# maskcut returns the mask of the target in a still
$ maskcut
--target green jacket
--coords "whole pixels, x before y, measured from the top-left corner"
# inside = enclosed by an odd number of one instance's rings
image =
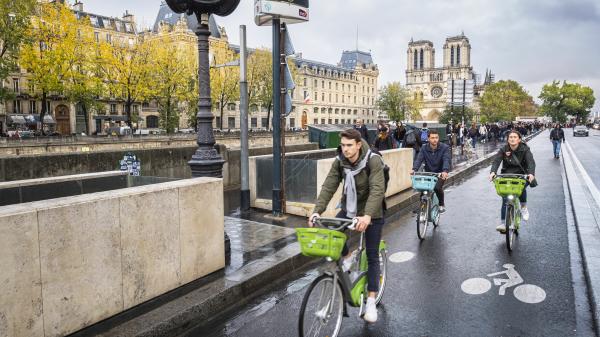
[[[372,219],[378,219],[383,217],[383,203],[385,191],[384,168],[383,161],[380,156],[373,154],[369,161],[370,175],[365,167],[361,172],[355,176],[355,180],[357,193],[357,216],[370,215]],[[338,157],[334,162],[323,185],[313,212],[321,214],[325,211],[329,202],[343,180],[343,168],[353,168],[353,165],[343,155],[338,149]],[[356,163],[357,164],[365,157],[370,147],[363,140],[359,158]],[[342,208],[346,211],[345,202],[345,195],[342,198]]]

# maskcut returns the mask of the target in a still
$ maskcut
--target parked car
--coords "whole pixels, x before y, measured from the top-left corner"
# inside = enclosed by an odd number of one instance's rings
[[[587,127],[583,125],[578,125],[573,128],[573,136],[589,136],[589,131]]]
[[[594,123],[592,127],[593,127],[593,129],[599,130],[600,128],[600,123]]]

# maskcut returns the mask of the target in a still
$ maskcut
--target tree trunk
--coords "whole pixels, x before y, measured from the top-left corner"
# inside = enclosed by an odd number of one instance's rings
[[[88,116],[88,112],[87,105],[83,102],[78,103],[81,104],[83,110],[85,121],[85,127],[86,135],[90,136],[90,125]]]
[[[131,129],[132,127],[131,108],[132,102],[130,95],[128,95],[126,103],[127,124]]]
[[[271,129],[271,127],[270,127],[272,123],[271,122],[271,113],[272,103],[271,101],[268,105],[267,120],[267,131],[270,131]]]
[[[220,123],[219,127],[222,132],[223,129],[223,122],[224,112],[224,108],[223,104],[220,104]]]

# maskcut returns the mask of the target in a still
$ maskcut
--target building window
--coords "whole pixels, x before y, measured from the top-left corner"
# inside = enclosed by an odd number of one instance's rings
[[[266,128],[268,128],[268,118],[264,117],[262,118],[261,119],[261,127]]]
[[[149,128],[158,128],[159,126],[159,120],[158,116],[151,115],[146,117],[146,127]]]
[[[325,89],[325,82],[323,79],[322,84],[322,88]]]
[[[345,114],[346,113],[346,109],[341,109],[341,114]]]
[[[329,100],[327,101],[331,102],[332,100],[332,96],[331,95],[333,94],[329,93]]]
[[[456,65],[459,66],[461,62],[460,61],[460,53],[461,51],[460,46],[457,46],[456,51]]]
[[[227,106],[228,111],[235,111],[236,109],[236,104],[234,103],[229,103]]]
[[[420,68],[423,69],[424,67],[424,52],[422,48],[420,51]]]
[[[251,128],[257,128],[257,118],[251,118]]]
[[[330,80],[329,82],[329,88],[331,91],[332,88],[332,84]]]
[[[318,124],[318,118],[315,118],[313,121],[314,126],[315,125]]]
[[[308,92],[305,90],[303,93],[303,98],[305,101],[308,97]]]
[[[318,99],[318,93],[316,92],[315,91],[314,96],[315,101],[319,100]]]
[[[332,124],[332,120],[330,117],[328,120],[328,124]]]
[[[51,103],[50,101],[46,101],[46,113],[50,113],[51,109]]]
[[[108,43],[112,43],[112,39],[111,35],[107,33],[106,36],[106,42]]]
[[[303,84],[306,88],[307,84],[307,78],[304,78],[303,80]]]
[[[258,112],[258,106],[255,104],[254,104],[250,106],[250,112]]]
[[[110,113],[117,113],[117,105],[113,103],[111,104],[110,105]]]
[[[451,53],[450,57],[451,61],[451,66],[454,66],[454,46],[451,46]]]
[[[19,100],[15,100],[14,99],[13,104],[14,113],[19,114],[21,113],[21,102]]]
[[[335,88],[337,90],[339,90],[339,83],[336,83]]]
[[[339,119],[335,119],[335,124],[339,124]]]
[[[342,98],[342,103],[345,103],[345,97],[343,94],[341,98]]]
[[[321,120],[321,124],[326,124],[326,119],[322,118]]]
[[[338,94],[336,94],[336,97],[335,102],[338,103]]]
[[[322,93],[321,97],[321,101],[325,101],[325,93]]]
[[[319,110],[320,109],[315,107],[314,110],[314,114],[318,114]]]
[[[290,128],[295,128],[295,118],[290,118],[289,120],[289,124]]]
[[[30,113],[33,114],[37,114],[37,105],[35,100],[31,100],[30,103]]]
[[[413,60],[414,58],[413,63],[413,67],[414,69],[418,69],[418,50],[414,50],[413,53],[414,51]]]
[[[95,41],[98,42],[99,42],[99,32],[95,32],[94,34],[95,38]]]
[[[139,113],[139,105],[135,104],[136,105],[132,105],[132,109],[133,113]]]
[[[19,93],[20,92],[19,79],[20,78],[13,78],[13,89],[15,93]]]
[[[318,87],[318,81],[316,78],[314,81],[314,86],[315,88]]]
[[[218,116],[215,118],[216,128],[219,128],[220,130],[221,126],[221,120],[220,116]]]
[[[339,108],[336,108],[335,110],[335,114],[339,114]]]
[[[228,117],[228,128],[231,129],[235,129],[235,117]]]

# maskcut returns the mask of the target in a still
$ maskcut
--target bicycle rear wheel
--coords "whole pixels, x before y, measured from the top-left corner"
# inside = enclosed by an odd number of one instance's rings
[[[309,287],[303,299],[300,311],[299,324],[299,337],[334,337],[338,336],[343,318],[344,300],[341,287],[337,281],[334,285],[334,280],[332,276],[324,274],[313,281]]]
[[[417,234],[420,240],[424,240],[427,230],[429,219],[428,220],[429,212],[429,199],[425,201],[421,201],[418,214],[416,224],[417,222]]]
[[[506,242],[507,248],[509,252],[513,250],[513,246],[515,233],[514,216],[514,209],[513,205],[508,204],[507,207],[505,223],[506,228],[505,229]]]

